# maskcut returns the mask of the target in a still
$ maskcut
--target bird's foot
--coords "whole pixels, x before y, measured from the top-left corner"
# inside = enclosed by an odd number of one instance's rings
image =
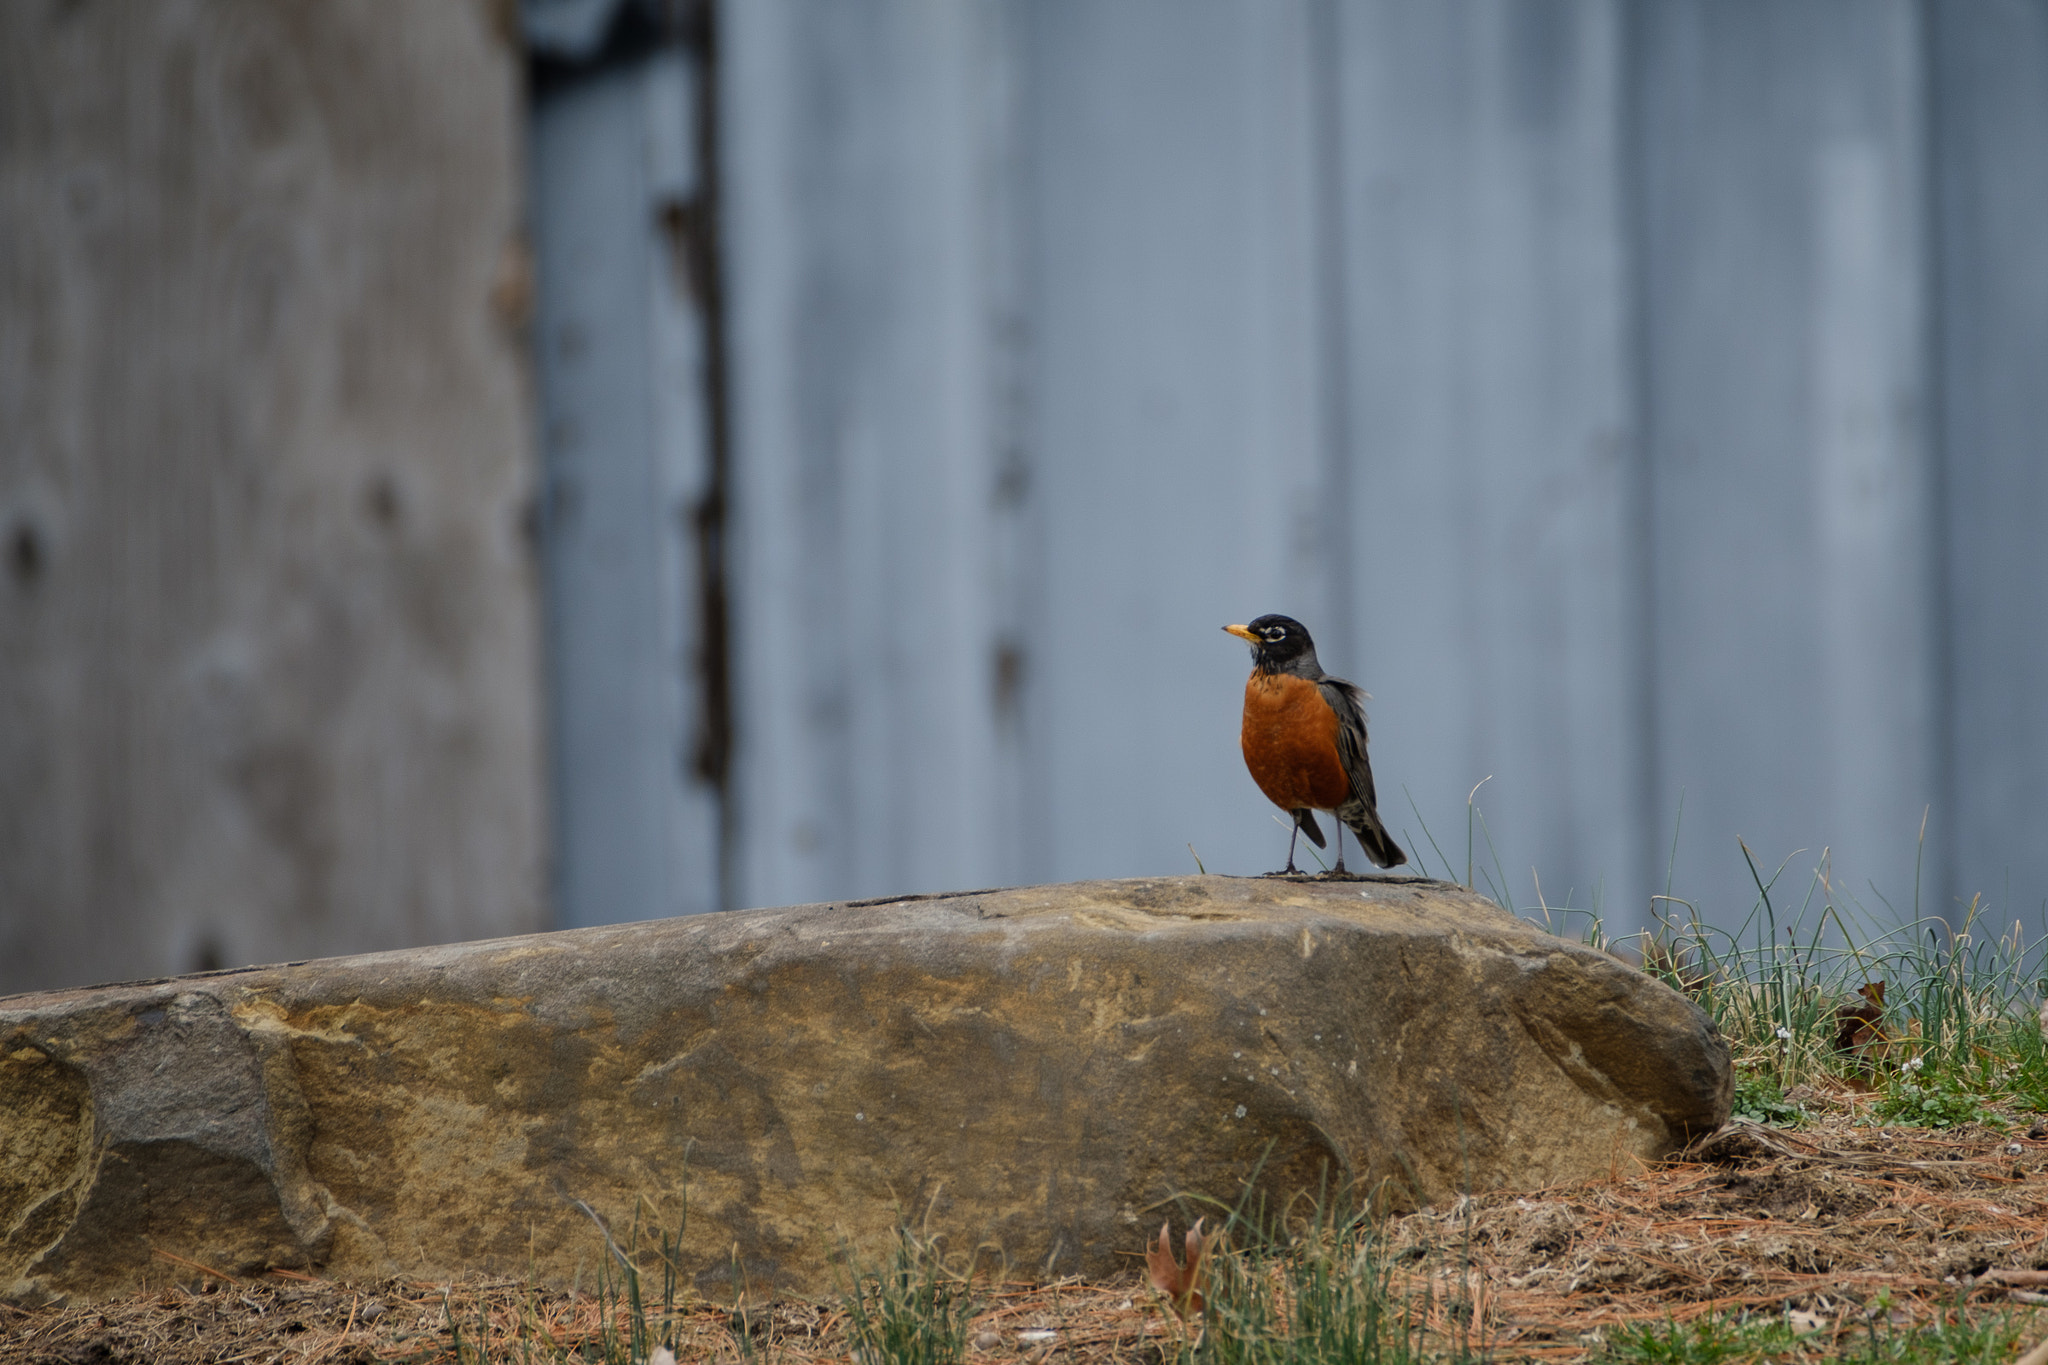
[[[1337,866],[1333,868],[1325,868],[1317,880],[1321,882],[1362,882],[1363,878],[1354,872],[1343,871],[1343,853],[1337,853]]]

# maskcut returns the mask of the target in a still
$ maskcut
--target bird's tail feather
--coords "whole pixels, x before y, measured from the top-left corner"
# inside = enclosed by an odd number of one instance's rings
[[[1301,808],[1292,812],[1296,824],[1317,848],[1327,848],[1327,841],[1311,809]]]
[[[1347,822],[1367,855],[1378,866],[1385,868],[1407,863],[1407,855],[1391,837],[1374,813],[1368,812],[1355,822]]]

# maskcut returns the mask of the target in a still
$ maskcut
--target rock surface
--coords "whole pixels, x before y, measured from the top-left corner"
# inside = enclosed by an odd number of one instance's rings
[[[672,1227],[688,1206],[683,1256],[702,1293],[729,1294],[736,1266],[753,1292],[831,1293],[844,1283],[844,1249],[874,1245],[903,1216],[946,1235],[952,1248],[997,1247],[1015,1274],[1124,1271],[1178,1193],[1236,1202],[1252,1179],[1268,1201],[1346,1183],[1398,1204],[1582,1178],[1668,1152],[1725,1119],[1731,1098],[1728,1052],[1707,1019],[1685,998],[1605,955],[1552,937],[1458,887],[1405,878],[1334,882],[1197,877],[1102,882],[700,916],[0,1000],[0,1291],[18,1299],[96,1295],[197,1274],[301,1267],[337,1277],[504,1272],[591,1283],[602,1242],[576,1200],[624,1225],[637,1208]]]

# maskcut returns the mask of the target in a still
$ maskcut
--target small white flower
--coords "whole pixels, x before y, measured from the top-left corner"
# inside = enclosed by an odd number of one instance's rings
[[[1788,1041],[1792,1038],[1792,1034],[1788,1027],[1781,1025],[1776,1028],[1776,1036],[1782,1040]]]
[[[1907,1061],[1904,1065],[1906,1070],[1917,1072],[1924,1068],[1925,1060],[1924,1056],[1916,1056]]]
[[[1240,1104],[1235,1107],[1234,1117],[1241,1119],[1245,1117],[1247,1113],[1246,1105]]]

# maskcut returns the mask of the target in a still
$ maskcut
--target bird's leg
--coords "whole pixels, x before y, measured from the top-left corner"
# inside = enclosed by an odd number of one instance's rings
[[[1335,836],[1336,858],[1333,875],[1341,877],[1346,873],[1343,855],[1344,834],[1346,827],[1343,821],[1333,816],[1333,823],[1335,827]]]
[[[1301,830],[1297,821],[1290,832],[1290,841],[1285,870],[1285,874],[1291,875],[1297,872],[1293,857],[1296,841]]]

